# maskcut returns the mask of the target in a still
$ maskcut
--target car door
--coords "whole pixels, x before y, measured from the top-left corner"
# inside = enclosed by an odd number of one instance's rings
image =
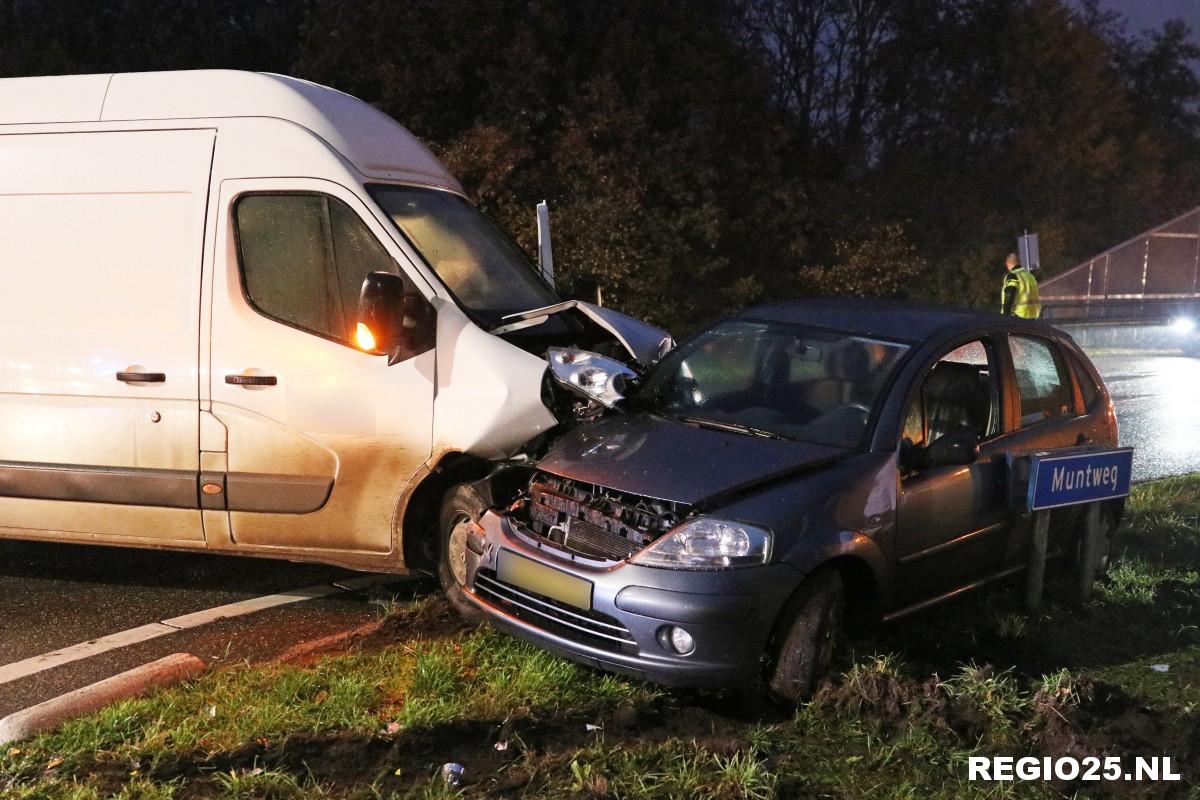
[[[198,465],[200,280],[214,133],[213,129],[0,135],[0,438],[0,528],[10,536],[84,536],[90,541],[197,544],[204,540],[197,494]]]
[[[224,181],[221,191],[226,265],[214,279],[210,386],[213,414],[227,429],[227,457],[223,479],[232,542],[239,547],[387,553],[393,546],[392,519],[403,487],[431,456],[434,386],[433,313],[413,314],[427,330],[412,331],[413,348],[389,367],[389,358],[360,351],[355,342],[356,305],[361,282],[368,272],[382,270],[403,276],[413,304],[427,304],[433,291],[413,278],[410,263],[354,193],[324,180]]]
[[[966,587],[1002,569],[1012,519],[1006,489],[1005,399],[999,345],[992,337],[982,337],[957,344],[932,364],[910,394],[905,413],[901,461],[912,463],[911,453],[956,430],[971,430],[980,442],[979,458],[971,464],[902,469],[897,514],[897,601],[902,608]]]
[[[1073,380],[1067,357],[1058,343],[1050,338],[1032,334],[1014,333],[1006,337],[1006,350],[1011,371],[1010,392],[1017,414],[1016,429],[1007,437],[1008,449],[1014,458],[1035,452],[1089,444],[1097,432],[1095,420],[1089,416],[1081,393]],[[1022,516],[1014,527],[1007,543],[1006,562],[1015,567],[1027,561],[1032,528],[1030,518]],[[1067,508],[1052,512],[1051,525],[1052,545],[1069,532],[1078,509]]]

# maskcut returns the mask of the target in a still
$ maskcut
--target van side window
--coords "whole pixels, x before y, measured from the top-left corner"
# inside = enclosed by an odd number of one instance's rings
[[[239,198],[234,211],[244,292],[252,305],[263,315],[336,341],[352,344],[357,320],[357,304],[362,282],[370,271],[386,271],[408,279],[357,215],[341,201],[321,194],[253,194]]]
[[[1008,338],[1021,402],[1021,426],[1026,427],[1057,418],[1074,415],[1074,396],[1071,383],[1061,354],[1049,341],[1031,336],[1014,335]]]

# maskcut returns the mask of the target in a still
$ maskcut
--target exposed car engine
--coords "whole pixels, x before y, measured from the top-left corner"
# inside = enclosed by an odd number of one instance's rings
[[[641,497],[536,471],[528,487],[509,508],[509,513],[536,535],[580,556],[613,561],[626,559],[673,528],[691,512],[690,507],[678,503]]]

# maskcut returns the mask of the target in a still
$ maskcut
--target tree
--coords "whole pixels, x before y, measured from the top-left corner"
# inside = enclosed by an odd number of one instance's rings
[[[607,283],[610,303],[683,332],[708,319],[765,299],[815,293],[890,294],[991,306],[1004,256],[1026,228],[1041,233],[1043,263],[1055,271],[1194,204],[1200,193],[1200,83],[1193,69],[1200,53],[1182,22],[1133,37],[1093,0],[617,0],[404,0],[176,0],[112,0],[82,14],[67,0],[0,0],[0,74],[14,75],[218,67],[284,72],[346,90],[399,119],[443,157],[474,199],[528,250],[535,248],[534,203],[551,201],[557,265],[565,285],[578,275],[596,275]]]

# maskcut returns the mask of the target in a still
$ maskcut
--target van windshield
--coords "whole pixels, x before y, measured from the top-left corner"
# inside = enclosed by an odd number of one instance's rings
[[[556,304],[559,299],[537,273],[536,269],[519,248],[478,211],[461,197],[441,190],[414,187],[374,185],[368,190],[407,240],[438,275],[461,305],[492,323],[497,323],[503,315]]]

